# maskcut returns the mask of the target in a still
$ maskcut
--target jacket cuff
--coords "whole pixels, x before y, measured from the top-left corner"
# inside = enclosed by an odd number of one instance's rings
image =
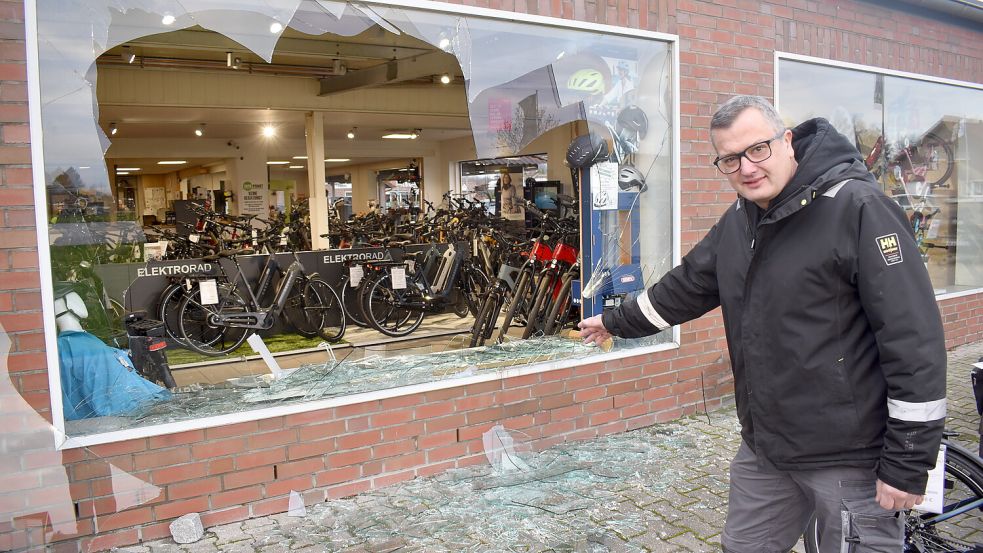
[[[876,471],[878,479],[887,484],[904,492],[916,495],[924,495],[926,490],[928,476],[926,471],[920,474],[916,474],[909,470],[904,470],[890,464],[882,458],[879,463]]]

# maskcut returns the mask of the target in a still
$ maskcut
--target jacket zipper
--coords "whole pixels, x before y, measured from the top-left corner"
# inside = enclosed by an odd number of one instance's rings
[[[756,234],[754,230],[752,229],[750,221],[750,217],[747,206],[746,201],[742,198],[740,201],[744,204],[745,220],[746,226],[750,240],[750,248],[752,252],[754,251]]]

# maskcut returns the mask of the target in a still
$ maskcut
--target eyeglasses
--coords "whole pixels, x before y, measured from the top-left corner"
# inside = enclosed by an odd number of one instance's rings
[[[771,157],[772,153],[770,143],[784,136],[786,130],[782,130],[779,134],[768,140],[756,143],[750,146],[741,153],[719,157],[712,162],[722,174],[731,174],[739,170],[741,166],[741,158],[747,158],[750,162],[757,163],[763,162]]]

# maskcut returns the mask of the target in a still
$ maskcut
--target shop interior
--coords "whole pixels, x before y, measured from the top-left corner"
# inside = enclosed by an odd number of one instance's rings
[[[581,52],[551,65],[552,86],[574,94],[552,113],[538,105],[535,93],[515,102],[507,95],[473,98],[454,43],[399,30],[350,6],[333,24],[308,29],[298,18],[280,32],[268,60],[228,36],[196,25],[121,42],[96,58],[96,110],[110,187],[99,190],[85,184],[92,166],[75,165],[49,179],[48,204],[60,354],[77,347],[61,340],[79,330],[96,337],[109,348],[129,353],[137,384],[122,386],[126,414],[138,397],[169,397],[167,410],[130,417],[123,426],[173,421],[175,403],[198,402],[209,394],[264,392],[258,403],[298,397],[296,390],[270,394],[283,377],[311,365],[328,371],[300,377],[306,398],[318,387],[346,394],[443,377],[467,376],[475,371],[598,354],[575,337],[585,283],[592,292],[589,310],[617,304],[668,265],[671,224],[645,249],[665,251],[660,256],[641,255],[640,213],[668,208],[669,179],[645,200],[645,178],[639,170],[619,182],[618,167],[632,166],[649,123],[626,91],[613,94],[616,73],[627,79],[626,62]],[[107,430],[98,403],[111,410],[115,397],[94,401],[99,392],[75,390],[89,406],[66,417],[78,434]],[[662,112],[648,142],[657,148],[646,173],[668,171],[668,120]],[[79,360],[62,359],[65,404],[79,403],[67,373]],[[591,246],[594,264],[581,269],[584,230],[604,243]],[[580,217],[584,208],[613,210],[614,217]],[[583,191],[591,178],[608,183],[603,194]],[[601,173],[586,173],[595,162],[607,167]],[[476,105],[481,105],[481,129],[475,129]],[[591,103],[606,116],[591,120]],[[505,92],[527,88],[506,82]],[[631,67],[640,80],[641,60]],[[663,342],[663,337],[626,346]],[[411,367],[427,367],[422,378]]]

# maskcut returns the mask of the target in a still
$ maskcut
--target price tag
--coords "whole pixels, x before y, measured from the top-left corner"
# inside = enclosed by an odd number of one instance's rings
[[[252,229],[251,232],[251,236],[253,240],[256,240],[258,237],[258,230],[256,229]]]
[[[362,265],[354,265],[349,268],[349,285],[353,288],[357,287],[364,276],[364,271]]]
[[[287,235],[283,234],[280,238],[279,245],[284,246],[288,245],[288,239]]]
[[[198,243],[200,239],[200,234],[196,234],[192,233],[194,234],[190,234],[188,238],[190,242],[194,243]]]
[[[415,272],[415,260],[406,260],[406,265],[408,269],[411,273]]]
[[[186,278],[185,281],[185,287],[188,291],[192,290],[192,282],[190,278]]]
[[[202,305],[213,305],[218,303],[217,281],[213,280],[204,280],[199,283],[200,295]]]
[[[925,512],[941,514],[943,510],[944,502],[943,491],[944,493],[944,472],[945,464],[946,446],[942,444],[939,451],[936,464],[934,468],[928,472],[928,480],[923,502],[919,505],[915,505],[914,509]]]
[[[406,281],[406,272],[405,268],[401,267],[393,267],[391,274],[393,289],[398,290],[407,288]]]
[[[932,239],[938,238],[939,232],[941,225],[939,219],[933,219],[929,225],[927,233],[927,238]]]

